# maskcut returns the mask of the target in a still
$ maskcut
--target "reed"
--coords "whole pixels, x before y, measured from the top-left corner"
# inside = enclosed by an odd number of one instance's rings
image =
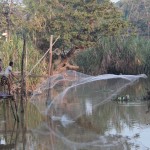
[[[121,36],[119,37],[104,37],[98,41],[97,47],[92,49],[88,49],[80,53],[76,56],[75,61],[80,67],[80,71],[81,71],[87,74],[95,75],[104,73],[125,74],[135,74],[144,73],[148,75],[150,74],[150,40],[142,37],[134,36],[126,37]]]
[[[14,66],[13,70],[16,72],[20,72],[21,68],[21,60],[23,45],[23,40],[19,37],[15,35],[13,36],[12,36],[10,41],[5,42],[1,42],[0,47],[0,58],[2,59],[3,63],[3,71],[8,65],[10,60],[14,62]],[[31,40],[28,40],[27,43],[27,49],[26,70],[27,74],[26,72],[27,75],[33,67],[38,61],[42,56],[42,52],[41,54],[34,46]],[[33,71],[32,73],[36,75],[43,75],[43,73],[47,73],[47,64],[44,59]],[[27,88],[28,88],[37,84],[40,80],[40,78],[27,78]]]

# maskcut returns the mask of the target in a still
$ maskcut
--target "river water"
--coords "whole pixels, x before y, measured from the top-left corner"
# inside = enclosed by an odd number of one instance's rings
[[[37,103],[39,107],[29,100],[25,105],[25,109],[24,113],[20,113],[20,108],[18,103],[18,112],[19,122],[15,121],[10,104],[5,104],[1,101],[0,108],[0,138],[1,140],[0,149],[30,150],[146,150],[150,149],[150,113],[148,109],[149,103],[148,101],[143,101],[143,96],[145,96],[148,88],[150,88],[150,79],[141,79],[133,84],[128,86],[118,93],[117,94],[114,99],[105,101],[97,102],[100,100],[110,96],[109,94],[114,92],[110,89],[98,91],[97,89],[101,88],[98,82],[85,86],[77,87],[66,93],[63,101],[58,101],[49,107],[46,113],[41,113],[40,108],[43,110],[43,94],[40,98],[40,102]],[[115,85],[115,92],[117,89],[115,84],[117,80],[109,82],[111,85]],[[128,95],[128,100],[117,100]],[[91,86],[94,92],[90,93],[90,88]],[[107,84],[104,82],[103,87]],[[36,100],[40,94],[35,98]],[[47,104],[45,104],[46,108]]]

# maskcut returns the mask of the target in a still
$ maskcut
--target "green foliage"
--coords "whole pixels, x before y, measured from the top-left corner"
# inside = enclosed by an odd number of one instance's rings
[[[49,47],[49,39],[50,35],[54,35],[54,39],[60,35],[60,39],[54,45],[53,49],[58,48],[62,50],[68,50],[73,47],[80,48],[80,47],[89,49],[85,53],[80,55],[81,60],[78,62],[79,66],[85,66],[84,71],[91,74],[102,72],[109,69],[110,62],[117,68],[115,64],[115,59],[110,60],[110,58],[115,58],[118,60],[125,56],[124,53],[118,54],[116,50],[117,44],[118,42],[111,38],[106,38],[109,36],[114,37],[114,35],[118,35],[123,34],[123,35],[130,34],[131,31],[127,30],[129,25],[128,22],[122,19],[122,15],[114,5],[107,0],[73,0],[75,1],[65,0],[24,0],[24,6],[16,5],[14,4],[7,7],[8,3],[4,4],[4,8],[8,8],[8,12],[7,15],[4,15],[3,8],[3,2],[0,6],[0,15],[2,16],[2,20],[0,22],[1,31],[4,32],[5,30],[9,31],[10,35],[8,42],[5,42],[3,38],[1,41],[1,50],[0,57],[5,60],[5,67],[9,61],[12,60],[15,62],[15,70],[20,70],[22,47],[22,35],[25,34],[28,38],[27,44],[28,54],[28,62],[27,70],[30,71],[34,64],[41,58],[41,54],[39,52],[36,48],[36,46],[42,50],[47,50]],[[47,64],[43,61],[34,71],[35,74],[46,72]],[[94,64],[96,70],[94,73],[93,69]],[[125,54],[127,53],[125,47],[124,50]],[[113,57],[116,53],[117,53],[117,57]],[[90,60],[90,65],[85,65],[89,62]],[[106,59],[108,63],[104,61]],[[107,66],[104,64],[107,63]],[[99,44],[97,47],[97,43]],[[102,41],[99,43],[97,42]]]
[[[8,26],[7,25],[7,10],[8,6],[7,6],[5,11],[4,9],[4,4],[3,6],[0,2],[0,19],[1,17],[0,22],[0,38],[2,35],[2,33],[6,31]]]
[[[144,36],[148,36],[149,32],[149,27],[147,26],[150,26],[149,22],[150,20],[150,0],[143,0],[145,1],[137,0],[122,0],[118,2],[117,5],[119,8],[120,9],[123,11],[125,19],[130,21],[137,29],[137,33],[140,35]]]
[[[100,3],[95,0],[83,1],[85,0],[76,0],[72,1],[66,0],[60,1],[56,0],[52,1],[43,0],[42,2],[33,0],[24,0],[28,10],[29,16],[29,21],[36,25],[33,26],[37,36],[37,39],[46,39],[49,43],[49,36],[54,34],[54,37],[60,36],[60,41],[54,45],[58,48],[63,48],[67,49],[73,46],[79,47],[82,46],[87,48],[95,46],[99,36],[119,34],[126,31],[125,29],[128,25],[126,21],[122,20],[120,12],[114,7],[112,3],[105,1]]]
[[[79,67],[80,65],[80,71],[84,73],[93,74],[93,75],[95,74],[99,74],[100,67],[101,61],[102,63],[103,55],[105,50],[103,49],[100,50],[100,47],[98,47],[94,49],[89,49],[83,52],[78,54],[75,59],[75,63],[76,62]]]
[[[143,38],[136,37],[130,36],[132,37],[108,37],[102,38],[97,47],[98,48],[88,50],[78,54],[75,59],[76,63],[80,66],[81,71],[88,74],[95,74],[93,75],[104,73],[110,73],[121,74],[119,73],[128,74],[133,74],[144,73],[149,75],[150,73],[150,40],[146,40]]]

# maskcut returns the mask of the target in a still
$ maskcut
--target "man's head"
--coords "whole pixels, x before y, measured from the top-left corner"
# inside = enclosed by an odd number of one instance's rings
[[[9,66],[13,66],[13,62],[11,61],[10,60]]]

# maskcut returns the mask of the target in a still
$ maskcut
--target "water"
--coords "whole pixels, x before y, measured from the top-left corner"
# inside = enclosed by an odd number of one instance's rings
[[[150,87],[150,79],[141,79],[131,84],[126,80],[114,79],[101,82],[96,81],[78,86],[74,86],[66,91],[63,91],[68,87],[65,83],[66,88],[65,88],[59,84],[59,89],[55,83],[54,91],[50,91],[46,86],[42,85],[43,88],[32,97],[32,103],[27,103],[25,106],[25,113],[19,113],[20,123],[15,122],[10,105],[4,107],[2,102],[0,106],[0,136],[1,142],[0,149],[4,148],[22,150],[139,150],[146,150],[150,149],[149,139],[150,137],[150,113],[148,110],[148,101],[140,101],[146,93],[146,88]],[[129,102],[123,101],[115,101],[113,100],[125,95],[129,95],[130,100]],[[63,99],[60,98],[58,91],[63,93]],[[54,97],[55,102],[51,101]],[[115,91],[119,91],[114,94]],[[75,81],[73,84],[68,85],[74,85]]]

